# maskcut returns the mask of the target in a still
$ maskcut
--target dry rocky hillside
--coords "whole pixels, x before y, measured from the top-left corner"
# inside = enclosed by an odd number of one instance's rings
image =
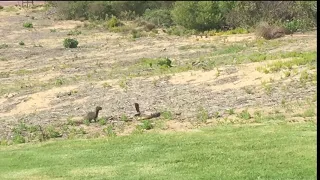
[[[168,35],[160,29],[156,32],[144,32],[145,36],[133,39],[131,34],[117,33],[102,29],[89,29],[86,22],[48,19],[42,8],[26,10],[15,7],[5,7],[0,13],[0,77],[1,81],[0,92],[0,140],[14,140],[16,128],[21,126],[49,128],[48,132],[55,131],[62,137],[69,138],[75,136],[88,137],[109,135],[111,131],[119,135],[130,134],[138,131],[136,126],[142,123],[133,117],[135,113],[134,102],[139,103],[142,113],[147,114],[161,111],[161,117],[150,120],[155,130],[164,131],[191,130],[203,125],[225,123],[259,123],[263,121],[312,121],[316,122],[316,31],[295,34],[274,40],[258,39],[252,34],[212,36],[206,37]],[[83,123],[82,118],[88,111],[93,111],[96,106],[102,106],[97,123],[75,125],[77,121]],[[63,39],[70,37],[76,38],[79,42],[78,48],[70,49],[63,48]],[[172,67],[160,66],[156,63],[161,59],[169,58],[172,62]],[[22,27],[24,22],[32,22],[33,28]],[[23,128],[32,134],[30,128]],[[28,141],[32,139],[30,134]]]

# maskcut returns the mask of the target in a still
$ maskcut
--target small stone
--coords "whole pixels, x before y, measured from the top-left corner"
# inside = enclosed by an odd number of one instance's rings
[[[14,97],[16,94],[14,93],[10,93],[10,95],[9,93],[7,97],[10,98]]]

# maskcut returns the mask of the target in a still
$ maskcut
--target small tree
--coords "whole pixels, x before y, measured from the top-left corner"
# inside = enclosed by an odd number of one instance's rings
[[[66,38],[63,43],[64,47],[67,48],[77,48],[78,43],[79,42],[75,39]]]

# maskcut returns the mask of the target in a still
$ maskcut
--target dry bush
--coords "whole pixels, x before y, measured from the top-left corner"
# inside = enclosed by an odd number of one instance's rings
[[[261,22],[256,28],[256,29],[255,33],[257,37],[262,37],[267,40],[279,38],[285,36],[286,33],[287,35],[287,32],[285,28],[276,26],[272,26],[265,22]]]

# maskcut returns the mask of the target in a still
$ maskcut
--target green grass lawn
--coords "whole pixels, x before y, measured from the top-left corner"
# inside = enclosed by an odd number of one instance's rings
[[[192,180],[199,179],[223,179],[228,180],[237,179],[295,179],[299,180],[306,179],[316,179],[316,125],[311,123],[303,123],[299,124],[273,124],[254,126],[245,125],[239,126],[221,126],[202,129],[196,132],[185,132],[161,134],[157,133],[148,133],[123,137],[117,137],[106,139],[71,140],[57,141],[35,144],[26,144],[0,147],[0,179],[114,179],[118,180],[129,179],[188,179]]]

